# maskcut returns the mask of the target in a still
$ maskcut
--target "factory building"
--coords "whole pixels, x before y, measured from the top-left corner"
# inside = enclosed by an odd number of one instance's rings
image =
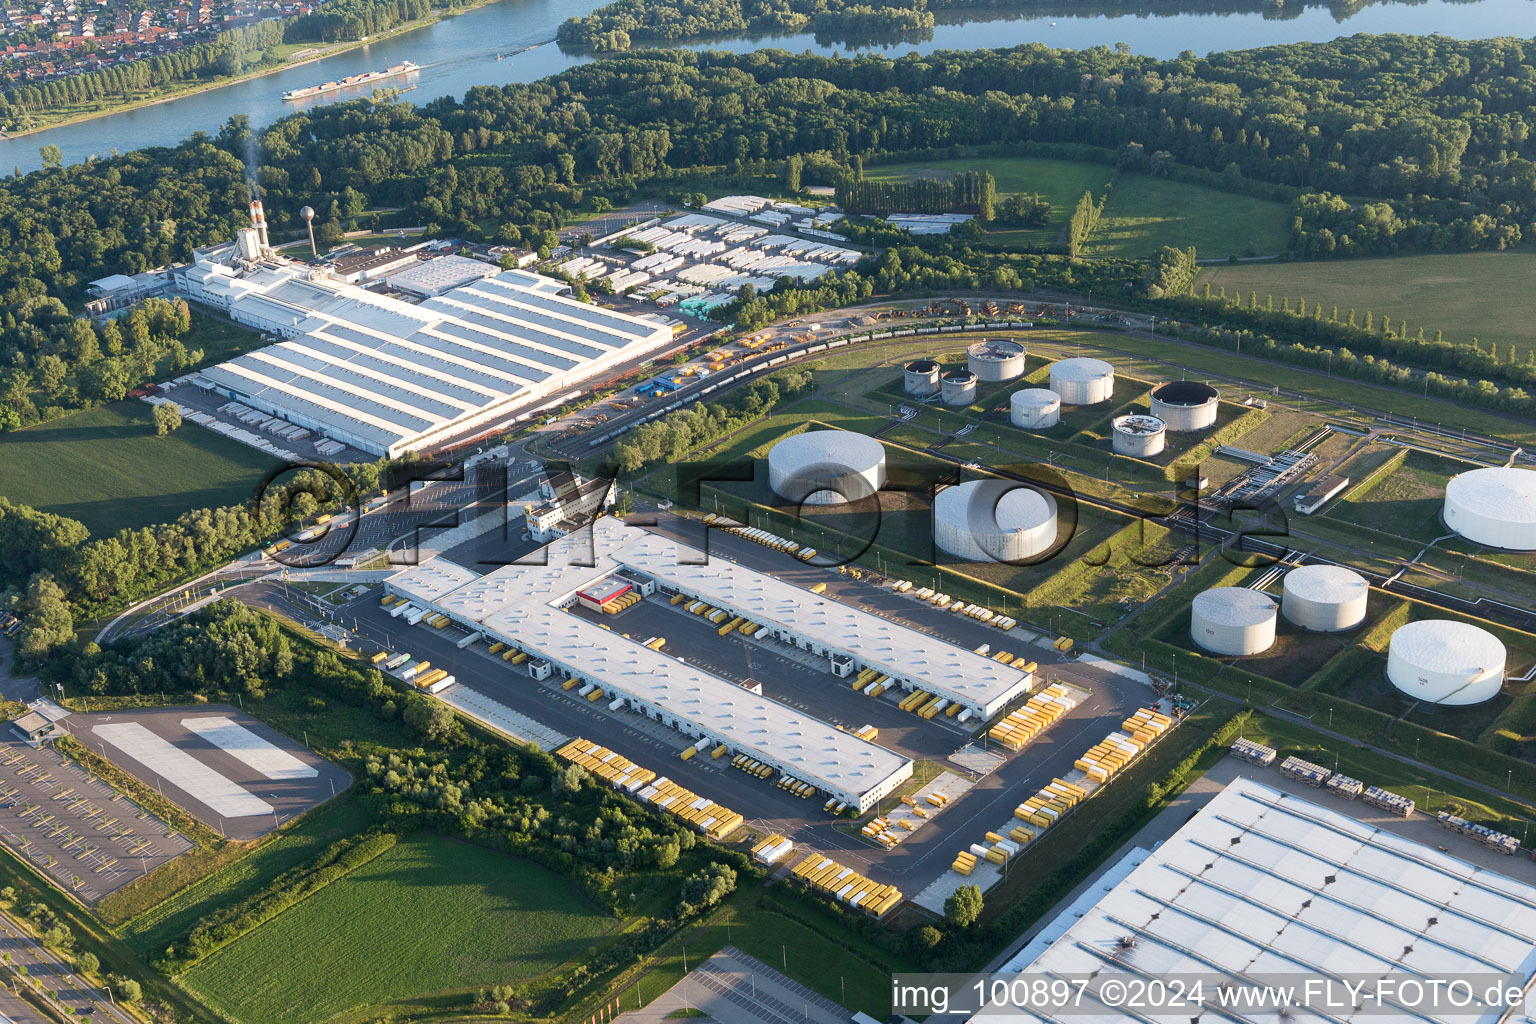
[[[1536,964],[1536,888],[1330,808],[1243,777],[1230,783],[1165,841],[1150,849],[1135,847],[1107,869],[1103,877],[1041,928],[1021,950],[998,968],[998,975],[1092,980],[1081,992],[1071,984],[1071,999],[1051,1002],[1071,1012],[990,1007],[972,1016],[969,1024],[1126,1024],[1188,1024],[1189,1020],[1352,1024],[1409,1020],[1425,1024],[1527,1024],[1523,1006],[1489,1005],[1485,987],[1464,1007],[1435,1006],[1395,986],[1382,987],[1383,999],[1366,1008],[1305,998],[1304,979],[1379,978],[1402,983],[1512,973],[1515,989],[1529,991]],[[1127,1013],[1122,992],[1139,983],[1215,976],[1237,985],[1294,984],[1296,999],[1290,1005],[1232,1002],[1244,1010],[1220,1012],[1210,983],[1202,1001],[1160,1000]]]
[[[211,391],[372,454],[396,457],[491,427],[642,354],[670,345],[674,337],[667,326],[566,298],[564,282],[455,257],[420,260],[384,280],[425,298],[416,303],[347,283],[320,269],[270,254],[256,229],[245,229],[235,247],[209,252],[176,276],[186,297],[226,312],[233,320],[283,339],[200,372],[194,382]]]
[[[586,533],[557,540],[546,549],[546,564],[505,565],[483,576],[441,557],[397,573],[386,581],[386,588],[418,607],[437,612],[495,642],[527,653],[544,677],[557,674],[596,684],[609,699],[623,698],[630,708],[691,737],[748,755],[864,811],[912,775],[912,761],[675,657],[665,655],[568,611],[572,606],[604,599],[630,585],[644,593],[655,589],[653,578],[626,571],[620,559],[635,548],[655,542],[664,562],[686,557],[674,543],[604,516]]]
[[[768,454],[769,484],[774,493],[791,502],[813,505],[830,505],[870,498],[885,486],[886,479],[885,448],[878,440],[858,433],[840,430],[813,430],[794,435],[774,443]]]
[[[1536,551],[1536,471],[1512,467],[1490,467],[1464,472],[1451,479],[1446,487],[1442,516],[1449,527],[1468,540],[1492,547],[1517,551]]]
[[[1029,689],[1032,675],[891,620],[814,593],[799,586],[704,553],[657,534],[634,530],[635,538],[612,555],[631,577],[653,578],[664,589],[687,595],[766,627],[767,633],[808,652],[845,664],[854,671],[869,667],[891,677],[892,683],[908,690],[919,689],[948,699],[985,721]]]
[[[578,474],[560,471],[539,483],[539,503],[528,502],[524,507],[525,524],[531,539],[539,543],[546,543],[572,533],[586,525],[594,516],[616,503],[618,491],[615,481],[607,479],[584,479]]]

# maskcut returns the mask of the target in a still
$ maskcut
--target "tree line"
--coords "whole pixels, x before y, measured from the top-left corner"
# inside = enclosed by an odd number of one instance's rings
[[[849,176],[842,177],[835,187],[835,201],[846,213],[858,214],[920,213],[925,214],[969,213],[986,222],[994,218],[996,198],[995,180],[989,171],[960,171],[949,182],[921,176],[905,180],[880,180]]]

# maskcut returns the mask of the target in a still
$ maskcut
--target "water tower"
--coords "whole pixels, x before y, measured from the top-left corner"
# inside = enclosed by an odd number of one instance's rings
[[[318,256],[315,242],[312,223],[315,215],[315,212],[312,207],[306,205],[299,211],[301,218],[305,221],[307,228],[313,256]]]

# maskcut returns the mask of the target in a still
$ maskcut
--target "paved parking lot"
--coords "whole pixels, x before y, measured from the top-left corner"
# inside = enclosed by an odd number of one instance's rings
[[[672,1016],[697,1016],[688,1012],[694,1010],[721,1024],[847,1024],[851,1011],[801,985],[768,965],[728,945],[642,1008],[622,1013],[614,1019],[629,1024],[659,1024]]]
[[[352,780],[347,772],[270,727],[230,705],[187,705],[97,714],[73,714],[60,722],[60,726],[150,787],[233,840],[253,840],[345,789]]]
[[[170,831],[165,823],[49,747],[35,749],[19,741],[0,742],[0,841],[88,905],[192,848],[191,841]]]

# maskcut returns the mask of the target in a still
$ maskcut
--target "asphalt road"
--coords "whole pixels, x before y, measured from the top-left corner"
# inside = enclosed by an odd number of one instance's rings
[[[58,957],[35,941],[11,914],[0,911],[0,949],[12,967],[24,966],[29,977],[35,979],[43,991],[66,1010],[83,1017],[92,1015],[121,1024],[136,1024],[135,1020],[114,1005],[106,992],[92,988]],[[33,1017],[17,1019],[46,1020],[39,1013],[28,1008]]]

